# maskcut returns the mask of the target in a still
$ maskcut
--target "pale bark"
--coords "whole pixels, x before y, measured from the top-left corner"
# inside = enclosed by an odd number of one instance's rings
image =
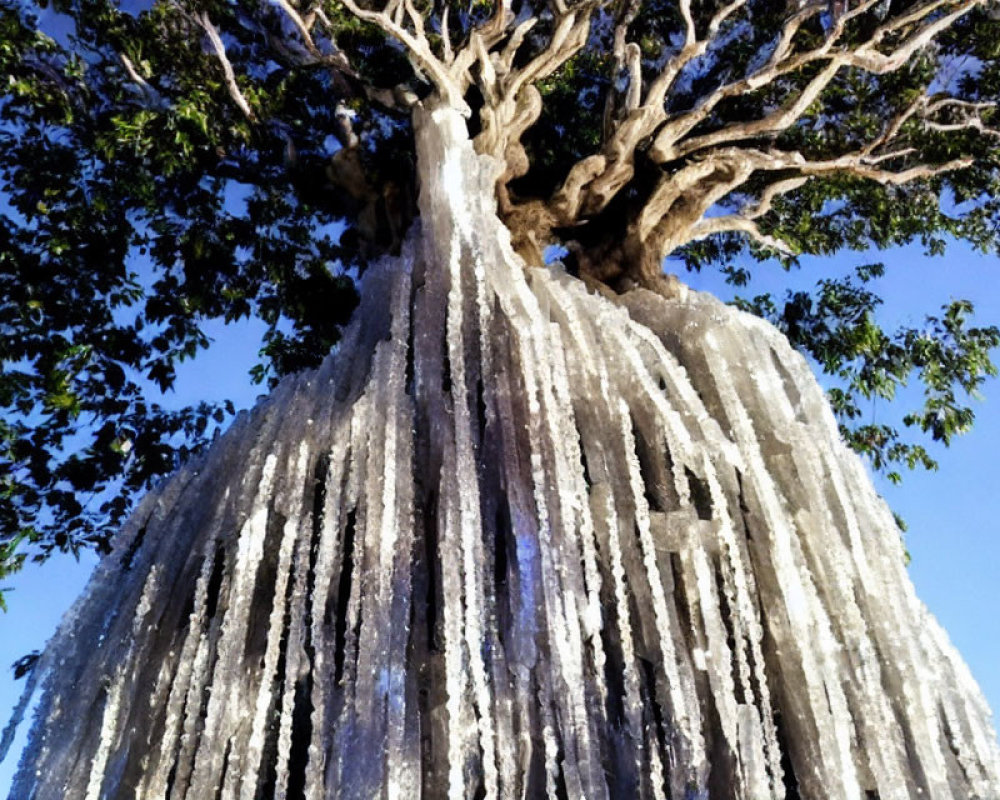
[[[648,283],[655,281],[661,260],[687,243],[718,232],[737,231],[778,252],[793,253],[791,245],[760,232],[757,215],[731,214],[725,228],[708,215],[710,208],[745,186],[758,169],[750,155],[762,140],[791,129],[845,69],[855,69],[879,75],[900,69],[958,20],[986,2],[980,0],[927,2],[881,23],[866,41],[847,45],[841,40],[849,21],[871,10],[879,0],[863,0],[835,19],[820,45],[801,51],[793,46],[803,23],[825,12],[825,2],[804,3],[786,18],[770,56],[761,65],[696,99],[689,110],[671,114],[666,106],[686,68],[716,45],[721,27],[746,5],[738,0],[719,8],[702,36],[698,36],[688,3],[680,6],[685,32],[683,45],[652,78],[643,82],[635,60],[630,65],[629,91],[622,108],[605,110],[608,131],[602,150],[575,163],[548,204],[561,227],[599,215],[632,180],[638,153],[665,168],[658,184],[624,234],[624,250],[655,254],[632,266],[633,278]],[[834,171],[810,169],[803,153],[792,151],[781,154],[799,187],[817,176],[837,171],[900,185],[969,166],[970,161],[958,158],[942,164],[924,162],[915,149],[899,147],[897,141],[906,120],[932,131],[975,130],[992,137],[997,134],[980,116],[996,105],[960,103],[964,112],[958,122],[944,123],[932,117],[941,107],[922,94],[901,119],[853,153],[842,154]],[[697,134],[697,130],[726,99],[760,90],[813,64],[823,67],[779,106],[760,118],[728,123],[709,133]],[[708,177],[733,168],[733,152],[749,154],[737,172],[724,180],[685,181],[693,169]],[[616,65],[628,64],[627,24],[615,30]],[[877,158],[885,159],[893,150],[898,159],[896,169],[864,170]],[[791,182],[782,180],[782,191],[791,191]],[[767,187],[767,207],[776,194]]]
[[[887,17],[878,13],[882,0],[841,3],[832,14],[826,2],[788,3],[785,17],[762,61],[725,77],[699,97],[685,97],[685,83],[698,68],[699,60],[725,51],[727,37],[756,24],[745,0],[731,0],[700,21],[691,2],[680,2],[676,44],[665,43],[661,59],[644,56],[630,29],[641,8],[634,0],[607,3],[586,0],[520,7],[516,14],[508,2],[496,2],[487,22],[468,26],[462,41],[452,41],[447,3],[424,6],[409,0],[338,0],[349,13],[376,26],[405,49],[417,75],[465,117],[473,113],[466,100],[473,86],[481,98],[476,149],[503,164],[495,179],[501,217],[512,233],[515,250],[528,261],[537,261],[547,245],[561,244],[578,253],[573,231],[601,231],[606,220],[601,216],[634,182],[637,160],[658,176],[656,186],[644,196],[629,199],[624,221],[616,218],[608,239],[593,253],[581,253],[577,269],[585,278],[618,286],[639,284],[659,290],[663,259],[695,240],[722,233],[743,233],[758,245],[792,257],[798,247],[768,230],[776,200],[814,180],[844,174],[896,186],[930,179],[971,166],[971,159],[959,156],[937,164],[910,143],[909,134],[972,131],[994,139],[1000,133],[990,120],[996,105],[930,95],[930,89],[947,71],[946,65],[926,82],[915,99],[871,139],[818,161],[797,149],[757,156],[810,114],[822,120],[825,97],[833,84],[851,70],[880,76],[905,68],[964,16],[996,0],[929,0]],[[516,197],[509,185],[532,168],[521,138],[539,119],[543,105],[537,85],[554,74],[587,45],[593,22],[600,17],[612,27],[601,145],[571,166],[549,197]],[[320,52],[312,35],[317,21],[331,28],[320,7],[279,0],[276,13],[287,15],[304,46],[303,64],[322,64],[360,83],[344,52]],[[786,95],[756,118],[713,123],[714,116],[730,99],[784,85]],[[368,85],[362,92],[376,104],[398,110],[412,108],[418,96],[409,86],[377,89]],[[232,99],[249,118],[253,112],[240,92],[219,42],[215,47]],[[854,40],[851,26],[863,18],[874,22],[865,40]],[[785,171],[772,182],[761,182],[763,172]],[[531,38],[540,21],[547,25],[547,36]],[[830,21],[818,38],[815,33],[823,15]],[[626,76],[625,90],[613,88]],[[275,43],[290,58],[289,47]]]
[[[223,71],[225,85],[230,96],[241,112],[250,122],[256,122],[256,116],[254,112],[239,86],[231,63],[226,53],[225,47],[217,29],[213,24],[206,11],[193,15],[193,20],[202,30],[211,48]]]
[[[144,502],[39,664],[46,687],[33,737],[11,798],[393,798],[781,798],[991,798],[1000,795],[1000,758],[984,700],[948,639],[912,593],[893,516],[875,494],[859,459],[840,442],[831,413],[804,360],[769,325],[696,294],[680,303],[638,289],[613,304],[559,271],[521,263],[496,212],[494,186],[502,164],[475,153],[458,110],[444,105],[416,111],[421,217],[398,260],[386,260],[367,275],[361,308],[341,347],[319,370],[288,379],[211,449]]]

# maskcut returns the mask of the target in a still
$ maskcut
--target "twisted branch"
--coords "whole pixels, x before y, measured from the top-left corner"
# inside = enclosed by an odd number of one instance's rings
[[[690,110],[671,116],[664,105],[686,67],[712,47],[724,23],[746,4],[743,0],[735,0],[715,13],[705,37],[699,40],[693,33],[689,5],[679,7],[685,27],[685,43],[651,82],[640,105],[627,107],[625,115],[613,125],[600,153],[575,164],[551,199],[550,206],[566,226],[581,218],[598,214],[633,176],[635,153],[652,136],[647,154],[654,162],[663,164],[725,144],[776,134],[788,129],[819,98],[841,69],[852,67],[880,75],[897,70],[953,23],[986,0],[933,0],[879,25],[863,45],[852,47],[839,45],[848,22],[873,9],[878,0],[864,0],[835,20],[820,43],[807,51],[794,53],[795,38],[804,23],[822,12],[822,4],[809,4],[787,17],[769,59],[753,72],[725,84],[698,100]],[[826,63],[787,104],[759,119],[732,125],[691,138],[686,138],[723,100],[762,88],[815,62]],[[971,116],[962,127],[978,128],[993,136],[992,130]],[[904,37],[886,54],[879,49],[889,38]],[[906,121],[904,117],[885,139],[891,139]],[[932,121],[931,127],[952,124]]]
[[[745,170],[723,185],[730,193],[743,183],[752,172],[793,172],[792,176],[778,180],[766,186],[756,203],[745,204],[739,212],[700,219],[688,228],[683,239],[673,239],[660,245],[671,250],[689,242],[722,232],[742,232],[769,248],[791,255],[795,249],[779,239],[763,234],[757,226],[757,220],[772,210],[774,200],[805,185],[812,178],[833,174],[851,175],[885,185],[900,185],[937,176],[970,166],[973,159],[959,157],[940,164],[921,164],[894,170],[881,166],[884,162],[904,158],[912,153],[911,147],[872,156],[865,149],[831,159],[811,160],[796,152],[748,150],[732,148],[718,151],[703,163],[707,165],[713,160],[720,164],[739,159]],[[672,210],[662,205],[654,211],[649,205],[645,211],[652,217],[639,232],[649,234]],[[710,195],[708,205],[700,204],[706,210],[725,196],[720,186]]]

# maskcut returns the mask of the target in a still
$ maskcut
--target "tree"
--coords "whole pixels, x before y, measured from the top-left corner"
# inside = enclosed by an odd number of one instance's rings
[[[143,365],[166,386],[175,359],[194,354],[202,316],[260,313],[273,325],[265,349],[275,375],[315,362],[337,339],[352,304],[351,268],[366,270],[364,304],[333,362],[285,387],[133,515],[76,621],[68,623],[41,673],[53,675],[22,789],[44,776],[47,792],[291,792],[338,786],[344,792],[449,795],[696,796],[984,795],[999,781],[985,707],[950,647],[911,595],[889,517],[838,442],[803,365],[772,332],[694,297],[660,272],[664,257],[723,265],[739,248],[784,256],[922,238],[933,251],[947,234],[994,246],[996,162],[991,147],[997,28],[984,2],[617,5],[332,5],[298,9],[282,0],[263,6],[158,5],[135,16],[102,3],[57,4],[72,19],[79,58],[37,33],[18,10],[5,6],[9,131],[34,144],[3,155],[15,213],[6,230],[20,328],[37,333],[12,359],[34,358],[36,371],[4,378],[24,417],[6,431],[12,461],[32,474],[7,481],[14,525],[27,532],[43,504],[79,515],[59,482],[86,489],[123,473],[137,485],[173,460],[163,433],[206,431],[209,408],[173,418],[102,393],[100,379],[140,392],[114,364]],[[887,393],[915,367],[924,374],[929,404],[912,422],[945,439],[970,421],[954,390],[977,388],[999,334],[965,326],[966,305],[951,306],[932,329],[888,337],[871,322],[872,295],[852,285],[827,283],[817,304],[797,296],[778,312],[791,338],[849,377],[837,409],[850,419],[859,393]],[[76,414],[108,420],[87,455],[48,465]],[[922,458],[888,431],[859,431],[857,442],[890,461]],[[142,309],[113,314],[140,301],[125,256],[146,247],[156,281]],[[83,304],[72,273],[106,263],[94,290],[109,302]],[[565,247],[568,276],[535,270],[552,244]],[[913,697],[902,686],[924,661],[931,676]],[[354,224],[335,244],[326,226],[347,214]],[[239,722],[238,693],[255,700],[253,721]],[[156,684],[149,710],[135,693]],[[56,320],[75,338],[40,330]],[[373,764],[382,746],[400,755]],[[97,334],[77,351],[79,330]],[[887,753],[873,743],[889,727]]]
[[[748,276],[732,257],[743,249],[793,265],[797,254],[886,246],[918,238],[935,254],[951,235],[988,249],[996,247],[994,120],[996,24],[980,4],[863,3],[838,16],[816,2],[791,11],[774,4],[534,7],[450,6],[374,8],[157,4],[147,10],[105,3],[55,3],[41,28],[23,3],[2,6],[4,91],[3,362],[2,380],[4,488],[0,502],[0,575],[54,549],[103,548],[141,491],[204,445],[233,409],[202,407],[168,414],[147,388],[171,389],[176,364],[209,344],[199,327],[206,318],[258,316],[269,324],[255,380],[268,382],[322,360],[356,304],[353,278],[382,253],[395,251],[417,207],[411,107],[449,75],[448,97],[466,111],[477,149],[505,163],[496,185],[499,213],[527,263],[540,263],[546,246],[564,246],[569,271],[601,286],[657,285],[664,255],[692,270],[719,265],[738,283]],[[917,329],[885,332],[874,321],[877,298],[863,286],[878,265],[862,269],[855,285],[825,283],[819,295],[748,301],[845,384],[832,397],[848,440],[879,466],[934,464],[921,444],[890,426],[859,425],[861,403],[874,396],[890,396],[915,370],[927,388],[927,402],[903,421],[945,442],[971,425],[973,413],[965,398],[993,368],[988,357],[998,332],[968,326],[968,306],[958,302]]]

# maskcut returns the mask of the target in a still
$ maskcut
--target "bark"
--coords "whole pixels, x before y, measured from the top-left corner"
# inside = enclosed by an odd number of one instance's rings
[[[893,516],[875,494],[861,462],[839,439],[831,413],[805,362],[772,327],[699,294],[675,301],[640,289],[609,301],[555,268],[524,267],[494,207],[498,162],[474,153],[462,116],[443,105],[416,110],[421,215],[397,259],[384,261],[366,276],[361,309],[339,349],[318,371],[290,378],[216,444],[204,461],[188,467],[144,501],[39,663],[46,689],[12,799],[297,797],[842,798],[994,798],[1000,795],[1000,758],[986,703],[954,648],[912,592]]]

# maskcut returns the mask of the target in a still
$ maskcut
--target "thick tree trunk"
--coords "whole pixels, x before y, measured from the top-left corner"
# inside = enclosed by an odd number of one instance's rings
[[[417,111],[421,218],[398,259],[373,269],[365,280],[362,306],[340,349],[319,371],[287,380],[213,448],[145,501],[39,664],[47,682],[33,739],[11,798],[440,798],[882,798],[1000,798],[1000,760],[986,705],[958,655],[912,592],[895,525],[856,457],[845,448],[807,364],[772,327],[700,295],[674,302],[638,289],[614,304],[556,270],[523,268],[495,211],[495,163],[474,153],[459,114],[442,108]]]

